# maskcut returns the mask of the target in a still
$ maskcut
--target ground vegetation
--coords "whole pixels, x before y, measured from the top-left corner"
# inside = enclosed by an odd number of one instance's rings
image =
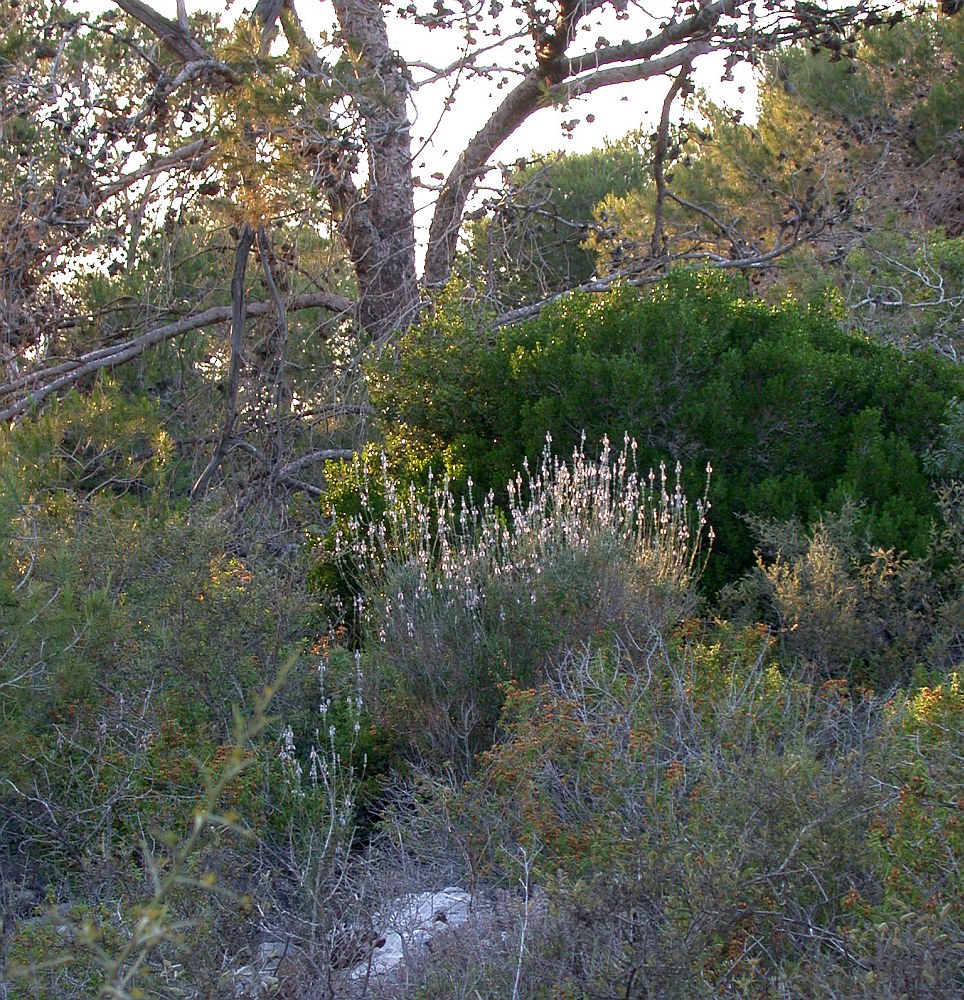
[[[263,3],[236,21],[124,1],[97,18],[55,4],[7,5],[0,47],[0,408],[0,995],[9,1000],[188,998],[595,1000],[610,998],[937,1000],[964,994],[961,735],[964,730],[964,388],[954,351],[960,250],[947,171],[959,152],[957,4],[917,12],[706,2],[645,26],[636,7],[612,8],[637,41],[579,43],[601,6],[404,10],[427,33],[464,28],[471,50],[450,69],[395,58],[386,7],[339,0],[329,34],[308,39],[291,3]],[[564,95],[647,73],[667,83],[658,129],[581,158],[553,156],[499,170],[501,186],[468,203],[504,132]],[[411,91],[506,72],[505,98],[439,185],[423,275],[414,268]],[[689,68],[715,48],[759,61],[764,85],[758,136],[799,119],[807,135],[752,144],[745,127],[704,102],[706,142],[697,150]],[[472,912],[424,941],[404,904],[451,886]],[[827,184],[861,181],[859,197],[836,222],[840,202],[798,189],[809,162]],[[520,65],[496,69],[485,32],[507,14]],[[778,272],[756,287],[773,236],[794,229]],[[373,959],[390,936],[405,958],[387,978]],[[779,228],[788,190],[814,218]],[[745,173],[751,151],[772,174],[771,188]],[[779,159],[789,141],[807,141],[806,159]]]

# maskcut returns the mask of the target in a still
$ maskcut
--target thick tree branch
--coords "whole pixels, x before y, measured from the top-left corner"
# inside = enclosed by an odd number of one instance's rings
[[[415,320],[420,305],[415,267],[414,188],[411,170],[411,141],[408,103],[409,81],[402,62],[390,45],[383,8],[377,0],[333,0],[345,48],[357,54],[360,87],[356,99],[365,120],[365,138],[369,151],[369,185],[365,196],[344,208],[338,228],[348,244],[360,291],[359,319],[363,327],[378,340],[384,339],[395,327],[405,328]]]
[[[289,478],[302,470],[306,466],[332,460],[349,460],[355,453],[350,449],[321,449],[304,455],[278,469],[277,474],[278,478]]]
[[[319,57],[299,18],[292,2],[288,0],[280,14],[282,27],[287,41],[290,48],[298,53],[302,68],[309,76],[316,77],[323,75],[325,71],[324,63]]]
[[[258,227],[258,249],[263,275],[277,309],[277,327],[275,357],[276,364],[274,394],[276,429],[276,451],[279,458],[283,449],[283,434],[284,418],[290,410],[291,394],[286,388],[285,380],[289,334],[286,308],[274,274],[274,250],[266,228],[263,224]]]
[[[607,86],[646,79],[661,75],[711,50],[711,42],[698,42],[670,54],[634,65],[603,70],[576,81],[567,81],[547,89],[542,81],[530,75],[511,92],[466,147],[444,184],[430,228],[424,278],[425,284],[430,287],[442,286],[449,278],[466,203],[478,178],[499,146],[530,116],[556,99],[576,97]]]
[[[615,64],[635,63],[651,59],[677,46],[696,40],[706,40],[712,35],[722,18],[735,15],[741,6],[745,6],[745,0],[719,0],[706,5],[696,14],[677,22],[672,22],[648,38],[637,41],[625,41],[567,59],[566,76],[571,77]]]
[[[215,63],[216,61],[193,36],[185,25],[170,20],[139,0],[115,0],[117,6],[130,16],[146,27],[180,60],[185,63],[198,62]]]
[[[665,55],[642,62],[623,66],[616,66],[566,81],[550,91],[550,96],[556,99],[572,100],[607,87],[632,83],[662,75],[691,62],[698,57],[717,50],[717,44],[709,40],[705,40],[692,43]]]
[[[429,287],[439,287],[445,284],[450,275],[465,206],[476,180],[481,174],[496,150],[528,117],[541,108],[546,89],[541,80],[531,74],[510,92],[484,125],[466,146],[444,183],[430,226],[424,273],[424,283]]]
[[[14,400],[0,411],[0,421],[9,421],[24,413],[56,391],[67,388],[100,369],[114,367],[137,357],[155,345],[193,331],[231,319],[232,306],[218,306],[153,329],[134,339],[92,351],[73,359],[29,373],[0,386],[0,398],[12,396]],[[286,304],[288,312],[314,308],[323,308],[338,316],[353,316],[356,308],[354,301],[331,293],[321,292],[291,297]],[[263,317],[276,309],[275,301],[246,303],[244,315],[248,318]]]

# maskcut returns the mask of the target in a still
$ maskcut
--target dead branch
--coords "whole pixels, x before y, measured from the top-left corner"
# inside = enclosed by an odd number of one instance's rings
[[[192,499],[202,499],[226,452],[237,422],[237,399],[241,365],[243,361],[243,344],[245,313],[245,288],[244,284],[250,252],[254,242],[254,231],[246,223],[239,238],[231,284],[232,310],[229,369],[225,395],[225,421],[220,439],[213,455],[192,489]]]
[[[687,81],[692,68],[692,61],[688,59],[682,65],[676,78],[664,98],[654,151],[653,171],[656,188],[656,195],[654,211],[654,223],[651,244],[653,258],[661,256],[665,251],[665,237],[663,229],[664,206],[667,190],[664,166],[667,152],[669,129],[669,117],[673,103]]]
[[[276,415],[276,438],[277,454],[280,458],[283,448],[282,431],[284,410],[290,408],[290,394],[285,392],[284,384],[289,334],[286,308],[275,278],[272,261],[273,257],[273,248],[266,228],[263,224],[258,226],[258,239],[257,244],[264,277],[276,307],[278,319],[278,334],[280,345],[277,351],[277,369],[275,373],[274,399]]]
[[[0,386],[0,397],[13,396],[15,400],[0,411],[0,421],[9,421],[31,409],[53,393],[72,385],[100,369],[117,366],[139,356],[155,345],[193,331],[231,319],[232,306],[217,306],[153,329],[136,338],[89,352],[74,359],[68,359],[54,365],[31,372]],[[287,304],[288,312],[322,307],[337,316],[354,316],[355,302],[326,291],[291,297]],[[245,318],[255,318],[265,316],[276,308],[275,302],[255,302],[245,304]]]
[[[670,264],[689,263],[716,268],[749,270],[770,264],[796,246],[796,241],[784,242],[780,239],[767,251],[737,259],[728,258],[708,251],[695,251],[639,261],[629,267],[589,281],[535,303],[504,312],[491,321],[491,326],[498,328],[519,323],[538,315],[542,310],[569,295],[577,293],[603,293],[621,285],[637,287],[656,283],[664,277]]]
[[[216,61],[197,41],[185,25],[170,20],[139,0],[116,0],[117,6],[146,27],[176,56],[185,63],[198,62],[215,63]]]

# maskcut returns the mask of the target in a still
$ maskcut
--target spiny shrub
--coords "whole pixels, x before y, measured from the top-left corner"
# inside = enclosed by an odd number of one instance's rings
[[[719,608],[732,620],[768,622],[780,640],[785,660],[795,662],[816,679],[847,678],[885,690],[897,684],[908,684],[918,674],[939,676],[958,665],[964,653],[964,569],[964,536],[961,531],[964,491],[959,485],[941,487],[938,497],[939,520],[924,558],[912,559],[901,553],[874,547],[859,526],[859,510],[847,503],[838,515],[827,515],[806,531],[798,523],[749,519],[759,542],[756,571],[720,594]]]
[[[498,509],[491,493],[479,504],[470,496],[457,502],[448,481],[430,482],[427,492],[397,486],[386,470],[375,489],[359,463],[359,513],[336,527],[334,545],[345,567],[356,575],[356,604],[370,705],[381,723],[407,740],[412,750],[438,762],[450,761],[463,771],[470,771],[474,754],[491,742],[506,681],[538,682],[559,651],[599,635],[618,636],[675,621],[691,604],[690,584],[699,571],[707,508],[705,497],[692,510],[679,485],[669,486],[665,470],[641,476],[635,466],[636,445],[628,441],[617,455],[605,441],[598,459],[589,458],[580,445],[568,463],[552,456],[547,444],[538,470],[517,475],[507,486],[507,510]]]
[[[961,930],[960,768],[954,766],[963,703],[957,679],[888,700],[835,681],[816,686],[781,672],[764,629],[738,633],[728,627],[698,635],[639,636],[637,642],[574,652],[538,687],[510,689],[503,711],[500,741],[481,756],[477,774],[461,787],[424,781],[414,829],[436,822],[450,831],[471,874],[482,884],[523,885],[535,901],[528,944],[516,952],[516,974],[526,996],[827,997],[957,996],[964,981]],[[482,982],[498,979],[509,957],[500,953],[470,970]],[[451,983],[470,971],[450,967]]]

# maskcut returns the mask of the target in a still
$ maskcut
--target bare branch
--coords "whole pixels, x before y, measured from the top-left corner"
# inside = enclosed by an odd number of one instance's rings
[[[768,251],[734,260],[705,250],[660,257],[638,262],[627,268],[589,281],[540,301],[502,313],[491,322],[496,328],[522,322],[537,315],[548,306],[574,293],[604,293],[620,285],[641,286],[655,283],[663,278],[669,263],[690,263],[722,269],[737,269],[750,270],[768,265],[792,249],[797,241],[784,242],[779,239]]]
[[[356,453],[351,449],[342,449],[323,449],[308,453],[281,467],[275,467],[270,471],[271,479],[275,482],[287,483],[295,488],[319,497],[324,495],[324,490],[297,477],[296,473],[306,466],[326,461],[349,461]],[[235,443],[235,447],[252,455],[266,467],[271,465],[267,457],[259,448],[247,441],[240,440]]]
[[[678,75],[664,98],[653,157],[653,171],[656,188],[656,197],[654,211],[654,223],[651,244],[653,258],[659,258],[665,251],[665,239],[663,228],[664,205],[667,189],[664,168],[667,150],[669,130],[669,116],[675,99],[687,81],[692,68],[692,61],[688,59],[682,64]]]
[[[306,466],[332,460],[350,460],[355,452],[350,449],[322,449],[304,455],[280,468],[277,473],[278,478],[289,478],[299,472]]]
[[[92,351],[77,358],[29,373],[0,386],[0,398],[13,395],[15,400],[0,412],[0,421],[9,421],[29,410],[53,393],[70,386],[98,370],[119,365],[139,356],[155,345],[197,329],[223,322],[232,316],[232,306],[218,306],[156,328],[134,339]],[[322,307],[338,316],[354,316],[356,306],[353,301],[326,291],[292,297],[286,304],[288,312]],[[276,309],[275,302],[246,303],[244,316],[251,318],[264,316]]]
[[[411,60],[407,62],[408,69],[422,69],[431,75],[412,84],[412,90],[417,90],[447,78],[463,70],[470,70],[475,73],[492,72],[508,73],[521,71],[512,71],[502,66],[478,66],[477,61],[481,56],[491,51],[501,49],[509,42],[526,36],[526,31],[520,31],[504,36],[500,36],[489,44],[475,49],[461,56],[442,68],[423,61]]]
[[[156,175],[167,170],[177,169],[198,170],[209,163],[216,146],[213,139],[201,138],[152,160],[119,178],[98,193],[98,204],[114,196],[143,178]]]
[[[245,278],[250,252],[254,242],[255,235],[249,224],[245,224],[239,240],[231,284],[232,310],[229,369],[225,393],[225,421],[221,436],[214,453],[192,489],[192,499],[202,499],[227,450],[229,442],[234,433],[237,417],[237,399],[241,364],[243,360],[243,343],[245,314]]]
[[[714,213],[706,208],[679,196],[667,189],[666,196],[675,203],[706,218],[730,243],[737,257],[742,258],[746,256],[744,246],[745,242],[733,228],[725,223]]]
[[[211,64],[217,62],[197,41],[184,25],[171,21],[140,0],[115,0],[117,6],[130,16],[146,27],[176,56],[184,63],[201,62]]]

